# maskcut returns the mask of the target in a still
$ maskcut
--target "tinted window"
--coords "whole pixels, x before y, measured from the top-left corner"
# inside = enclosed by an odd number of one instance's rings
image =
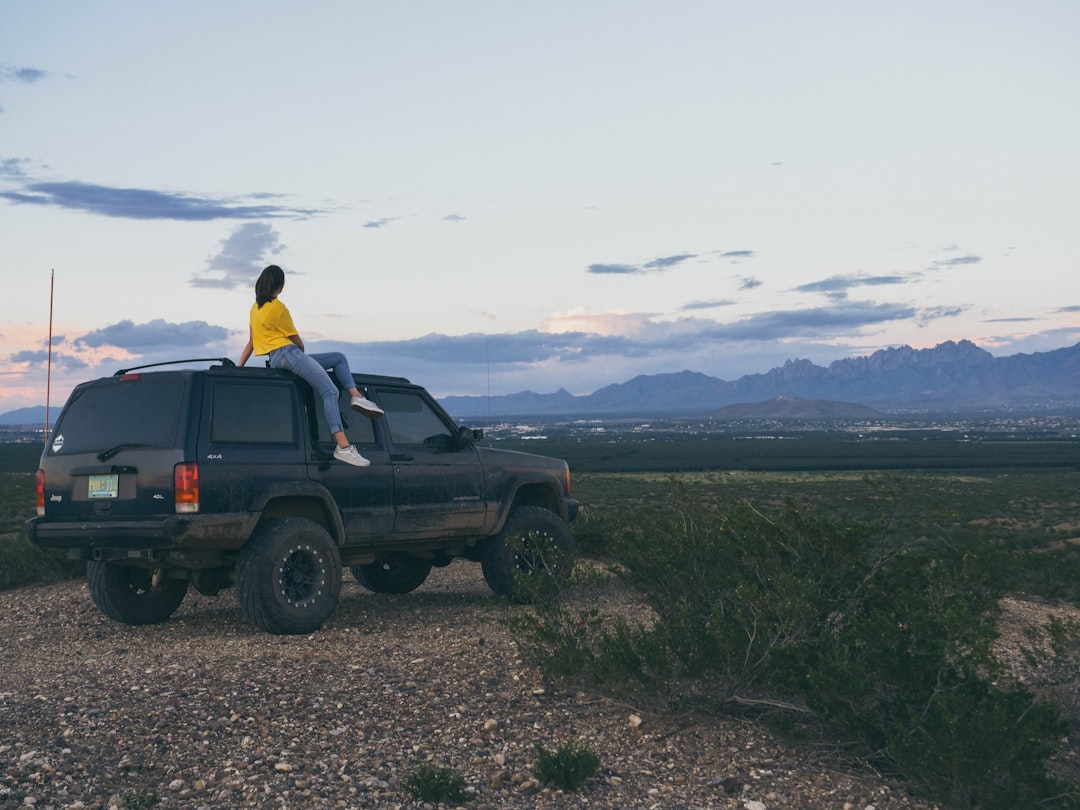
[[[407,393],[380,393],[380,403],[385,412],[385,421],[395,445],[423,445],[425,440],[437,436],[450,436],[451,432],[439,416],[421,396]]]
[[[362,445],[375,445],[374,427],[371,419],[351,410],[349,393],[342,391],[339,397],[339,411],[346,436],[350,443]],[[324,442],[332,441],[323,411],[321,400],[315,398],[314,408],[316,413],[318,434],[317,441]]]
[[[211,425],[211,441],[217,443],[280,444],[294,444],[296,440],[293,413],[292,387],[286,384],[240,383],[217,381],[213,390]]]
[[[154,447],[172,447],[175,441],[184,389],[184,379],[178,376],[139,375],[129,379],[117,378],[100,382],[76,392],[67,405],[56,427],[53,447],[61,436],[63,452],[100,452],[123,444],[142,445]]]

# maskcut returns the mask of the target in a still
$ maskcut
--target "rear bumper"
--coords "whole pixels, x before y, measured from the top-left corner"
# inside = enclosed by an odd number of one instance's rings
[[[562,498],[562,505],[564,516],[564,520],[568,523],[574,521],[577,515],[579,507],[579,501],[572,498]]]
[[[31,543],[44,547],[91,550],[96,549],[198,549],[202,548],[225,549],[237,549],[243,545],[257,521],[257,517],[247,513],[216,515],[175,515],[152,521],[52,522],[40,517],[31,518],[26,524],[27,538]]]

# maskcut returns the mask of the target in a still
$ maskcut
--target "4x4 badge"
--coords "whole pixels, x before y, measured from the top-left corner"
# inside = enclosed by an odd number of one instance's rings
[[[62,434],[58,434],[54,439],[52,445],[52,449],[53,453],[58,453],[63,449],[64,439]]]

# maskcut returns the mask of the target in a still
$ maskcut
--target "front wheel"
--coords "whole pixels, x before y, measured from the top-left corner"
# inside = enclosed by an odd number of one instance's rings
[[[522,602],[534,601],[538,597],[555,592],[565,585],[572,571],[576,551],[572,536],[565,522],[552,512],[541,507],[527,506],[514,508],[500,533],[484,542],[479,555],[484,579],[495,593]]]
[[[169,618],[177,609],[185,597],[188,587],[188,579],[163,578],[162,572],[101,561],[90,561],[87,565],[87,577],[88,587],[94,602],[104,615],[114,620],[130,625],[141,625],[159,623]]]
[[[407,556],[394,558],[378,563],[351,566],[350,570],[357,581],[365,588],[375,593],[398,594],[409,593],[422,585],[430,573],[432,566],[430,561]]]
[[[328,533],[321,525],[303,518],[287,518],[268,521],[257,529],[243,549],[237,567],[237,591],[241,612],[250,623],[267,632],[280,635],[309,633],[319,629],[336,608],[340,592],[342,565],[337,547]]]

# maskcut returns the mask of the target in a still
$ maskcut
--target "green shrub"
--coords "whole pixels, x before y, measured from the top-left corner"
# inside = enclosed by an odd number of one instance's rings
[[[586,743],[570,740],[554,751],[550,751],[537,742],[533,742],[537,753],[537,762],[532,773],[542,782],[550,782],[565,790],[574,790],[581,786],[587,778],[595,773],[600,768],[600,758]]]
[[[146,810],[155,806],[160,803],[160,796],[154,791],[146,789],[139,789],[126,791],[122,797],[124,803],[124,807],[130,810]]]
[[[999,601],[1015,556],[1010,549],[962,532],[963,539],[937,538],[928,530],[904,545],[888,539],[884,523],[849,526],[805,515],[791,505],[769,514],[744,503],[708,503],[697,492],[675,485],[665,508],[642,509],[613,524],[607,545],[623,579],[641,593],[656,616],[655,622],[604,621],[594,609],[573,613],[557,605],[541,605],[532,616],[524,648],[542,651],[541,660],[556,674],[580,677],[669,706],[763,707],[811,718],[823,729],[882,766],[900,771],[929,796],[958,807],[1068,806],[1062,786],[1047,774],[1046,763],[1059,744],[1063,728],[1055,708],[1003,677],[991,653]]]
[[[0,540],[0,590],[31,584],[37,584],[78,577],[85,574],[85,563],[68,559],[63,550],[43,548],[33,545],[24,537],[16,535],[1,535]]]
[[[425,763],[407,776],[403,784],[406,790],[415,798],[421,801],[459,803],[467,800],[468,796],[466,792],[464,779],[446,767],[436,768]]]
[[[608,551],[607,545],[612,532],[613,520],[606,512],[583,507],[580,511],[575,521],[571,524],[573,536],[578,550],[582,555],[606,556]]]

